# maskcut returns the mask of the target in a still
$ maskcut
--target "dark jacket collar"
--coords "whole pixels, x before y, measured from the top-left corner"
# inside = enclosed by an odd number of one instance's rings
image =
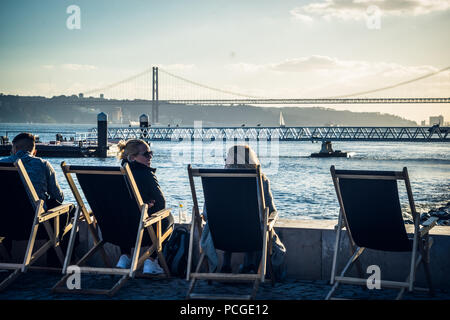
[[[31,153],[28,151],[20,150],[16,152],[15,155],[16,156],[19,158],[32,157]]]
[[[154,173],[156,172],[156,168],[147,167],[147,166],[136,161],[128,161],[127,159],[123,159],[121,163],[122,167],[125,163],[128,163],[129,164],[131,169],[149,170]]]

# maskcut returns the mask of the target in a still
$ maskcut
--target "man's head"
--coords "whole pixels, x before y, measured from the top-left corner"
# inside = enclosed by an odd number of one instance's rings
[[[12,144],[12,153],[14,154],[18,152],[19,151],[27,151],[34,155],[36,150],[35,149],[35,136],[30,133],[20,133],[13,139]]]
[[[256,168],[260,163],[257,155],[250,146],[246,145],[236,145],[229,148],[225,162],[225,168]]]

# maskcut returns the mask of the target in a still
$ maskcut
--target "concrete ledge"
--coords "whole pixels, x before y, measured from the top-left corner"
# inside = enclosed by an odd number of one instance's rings
[[[288,276],[300,279],[311,280],[330,280],[336,233],[333,226],[337,225],[337,220],[288,220],[280,219],[274,227],[287,249],[287,268]],[[432,281],[435,288],[450,289],[450,226],[437,226],[432,229],[430,234],[434,241],[430,256]],[[398,253],[384,252],[366,249],[360,259],[365,273],[367,266],[374,264],[380,266],[382,280],[404,281],[409,273],[411,253]],[[345,231],[338,257],[338,273],[350,256],[349,240]],[[426,284],[423,267],[419,266],[416,275],[417,285],[426,287]],[[353,269],[347,274],[357,276]],[[413,226],[407,225],[407,231]]]

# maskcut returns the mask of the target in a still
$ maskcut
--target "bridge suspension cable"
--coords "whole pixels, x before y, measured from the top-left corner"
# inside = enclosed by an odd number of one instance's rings
[[[423,76],[405,81],[392,85],[379,88],[366,91],[358,92],[350,94],[337,96],[323,98],[326,99],[345,98],[357,96],[374,93],[386,90],[391,89],[408,84],[427,78],[438,74],[445,71],[450,70],[450,66],[434,72],[432,72]]]
[[[196,86],[206,89],[212,90],[218,92],[235,96],[244,97],[254,99],[262,99],[263,97],[252,96],[244,94],[221,89],[208,86],[182,77],[169,72],[166,70],[159,68],[159,72],[160,71],[170,76]]]
[[[152,67],[149,68],[139,73],[124,79],[101,88],[97,88],[92,90],[85,91],[84,94],[90,94],[103,92],[110,89],[117,87],[122,84],[124,84],[132,81],[142,76],[150,74],[152,71]]]
[[[109,92],[108,96],[111,98],[122,98],[134,99],[138,98],[145,99],[151,99],[151,86],[152,66],[139,73],[121,80],[102,87],[90,90],[84,92],[85,95]],[[252,103],[250,99],[265,100],[293,100],[309,100],[307,99],[272,99],[265,97],[254,96],[213,87],[188,79],[172,73],[164,69],[158,68],[165,75],[191,85],[195,87],[204,89],[229,96],[245,98],[249,99],[248,103]],[[336,96],[320,98],[313,100],[319,100],[342,99],[365,95],[395,88],[428,78],[443,72],[450,70],[450,66],[439,70],[419,77],[380,88]],[[174,99],[174,97],[166,97],[162,98],[160,93],[160,100],[170,101],[174,102],[189,101],[189,103],[195,103],[195,101],[207,101],[205,100],[217,101],[228,100],[226,99],[215,97],[209,99],[205,99],[205,92],[202,92],[199,98],[194,99],[181,97]],[[170,96],[180,96],[180,92],[170,92]],[[178,86],[174,89],[181,91],[185,90],[186,88]],[[245,103],[243,99],[238,99],[241,103]],[[165,91],[168,89],[159,87]],[[173,86],[172,82],[167,85]]]

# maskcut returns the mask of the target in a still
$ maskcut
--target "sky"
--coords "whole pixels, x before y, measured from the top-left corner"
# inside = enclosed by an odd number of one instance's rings
[[[130,1],[104,0],[77,1],[51,0],[45,1],[1,0],[0,8],[0,93],[9,94],[52,96],[64,94],[69,95],[104,87],[156,66],[171,73],[207,86],[258,97],[275,98],[315,98],[345,95],[383,87],[423,76],[450,66],[450,0],[316,0],[310,1],[240,0]],[[371,97],[450,97],[450,70],[426,79],[366,96]],[[443,115],[446,122],[450,120],[450,105],[374,105],[357,105],[323,106],[356,111],[391,113],[418,122],[432,115]],[[205,90],[188,88],[186,84],[160,72],[160,98],[223,98]],[[130,98],[142,98],[149,93],[149,74],[130,83],[103,92],[107,98],[123,94]],[[79,7],[79,20],[75,19],[76,12],[69,10],[72,5]]]

